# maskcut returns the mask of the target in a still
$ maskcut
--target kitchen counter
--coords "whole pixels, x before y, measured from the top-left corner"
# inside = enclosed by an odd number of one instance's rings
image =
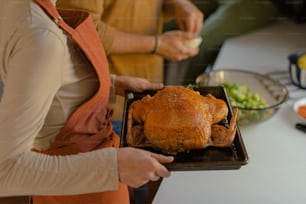
[[[305,188],[306,184],[306,134],[293,128],[296,122],[301,122],[294,114],[292,110],[292,103],[295,99],[306,95],[306,91],[298,89],[289,83],[288,74],[286,83],[290,98],[272,118],[262,123],[250,126],[239,127],[249,156],[248,164],[243,166],[239,169],[233,170],[177,171],[173,171],[170,178],[163,179],[152,204],[223,204],[243,203],[248,204],[286,204],[290,203],[299,204],[305,204],[306,200]],[[228,40],[224,44],[213,69],[226,69],[231,68],[255,71],[265,74],[273,72],[286,74],[288,67],[287,55],[306,49],[306,24],[298,25],[292,22],[286,22],[282,21],[252,33]]]

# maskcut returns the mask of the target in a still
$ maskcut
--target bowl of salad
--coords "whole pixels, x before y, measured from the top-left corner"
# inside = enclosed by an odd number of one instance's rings
[[[221,86],[225,87],[228,96],[230,100],[231,105],[234,109],[236,106],[239,110],[238,121],[238,125],[247,125],[254,124],[265,121],[272,117],[288,99],[288,91],[284,85],[264,75],[254,72],[235,69],[226,69],[222,70],[220,69],[201,74],[196,79],[196,85],[200,87],[203,86]]]

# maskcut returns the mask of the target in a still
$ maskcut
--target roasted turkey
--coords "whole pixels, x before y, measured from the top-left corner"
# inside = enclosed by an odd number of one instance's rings
[[[174,154],[194,149],[202,149],[208,146],[226,147],[231,145],[236,133],[236,122],[238,111],[239,110],[235,109],[228,128],[218,124],[227,117],[229,109],[225,101],[217,98],[210,94],[203,96],[198,92],[182,86],[167,86],[152,96],[148,95],[139,100],[133,101],[129,107],[128,111],[127,130],[126,140],[129,146],[140,147],[151,147],[157,150],[160,150],[165,153]]]

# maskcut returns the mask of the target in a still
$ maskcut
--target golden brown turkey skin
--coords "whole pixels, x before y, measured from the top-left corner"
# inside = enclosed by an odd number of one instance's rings
[[[181,86],[169,86],[157,92],[154,96],[144,96],[141,100],[135,101],[130,105],[128,112],[128,122],[127,141],[130,146],[149,146],[161,150],[166,153],[173,153],[182,152],[193,149],[202,149],[211,144],[210,136],[211,136],[212,125],[221,121],[227,117],[228,111],[227,105],[224,100],[218,99],[211,95],[202,96],[197,92]]]

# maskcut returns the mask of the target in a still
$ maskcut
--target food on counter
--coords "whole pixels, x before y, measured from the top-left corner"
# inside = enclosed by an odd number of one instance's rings
[[[140,147],[151,147],[157,150],[160,150],[165,153],[174,154],[187,151],[193,149],[202,149],[208,146],[226,147],[231,145],[236,134],[236,122],[238,111],[236,108],[233,115],[230,120],[229,128],[217,124],[226,118],[229,110],[225,101],[216,98],[210,94],[203,96],[198,92],[182,86],[169,86],[159,91],[153,96],[147,95],[141,99],[132,102],[128,109],[127,130],[126,140],[129,146]]]
[[[249,87],[245,85],[240,85],[236,83],[233,83],[226,82],[220,84],[226,88],[226,89],[232,105],[236,107],[243,108],[249,108],[253,109],[260,108],[268,107],[268,105],[264,98],[257,93],[251,91]]]
[[[297,112],[299,115],[306,119],[306,105],[302,105],[298,107]]]
[[[302,54],[304,55],[301,55],[298,59],[297,63],[299,68],[304,69],[306,69],[306,54]]]

